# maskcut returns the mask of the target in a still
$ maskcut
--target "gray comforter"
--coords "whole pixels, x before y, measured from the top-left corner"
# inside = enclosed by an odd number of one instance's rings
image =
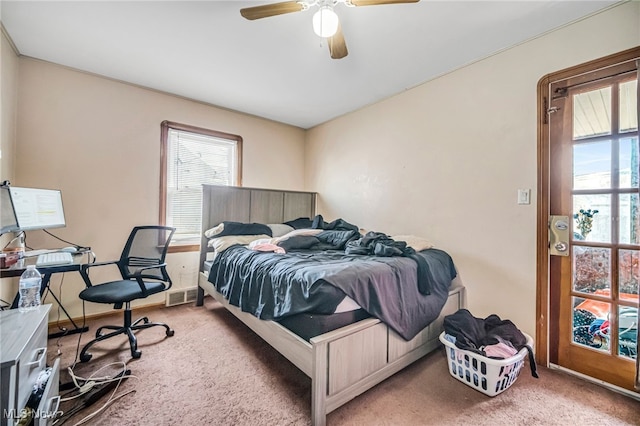
[[[268,253],[251,250],[243,246],[232,246],[215,257],[208,279],[230,303],[262,319],[276,319],[304,312],[323,314],[332,313],[347,294],[371,315],[378,318],[407,340],[411,339],[438,316],[447,299],[449,287],[456,274],[452,259],[446,252],[436,249],[430,249],[415,253],[424,259],[419,269],[417,260],[407,257],[383,257],[364,255],[346,255],[344,251],[330,250],[315,251],[311,250],[292,251],[285,254]],[[418,286],[418,269],[422,273],[421,279],[429,281],[430,295],[420,293]]]

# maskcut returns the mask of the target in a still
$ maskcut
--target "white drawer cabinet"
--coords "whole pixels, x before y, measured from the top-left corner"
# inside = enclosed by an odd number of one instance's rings
[[[35,310],[24,312],[16,310],[0,311],[0,356],[1,360],[0,383],[0,426],[10,426],[16,424],[30,396],[38,376],[46,367],[48,319],[48,315],[51,305],[44,305]],[[57,401],[59,369],[59,365],[56,361],[36,415],[35,424],[46,425],[48,421],[47,416],[48,412],[57,410]]]

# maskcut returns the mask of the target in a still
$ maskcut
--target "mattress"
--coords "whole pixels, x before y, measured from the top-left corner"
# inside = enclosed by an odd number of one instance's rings
[[[371,317],[364,309],[359,308],[354,310],[326,315],[320,314],[304,313],[298,314],[283,318],[277,321],[280,324],[305,340],[308,341],[313,337],[335,330],[342,327],[362,320]]]

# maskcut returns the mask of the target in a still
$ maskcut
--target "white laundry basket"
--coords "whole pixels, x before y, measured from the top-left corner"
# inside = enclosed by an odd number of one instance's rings
[[[509,358],[501,359],[488,358],[473,352],[459,349],[450,341],[445,338],[445,332],[441,332],[439,339],[445,346],[449,371],[452,376],[471,387],[489,396],[496,396],[510,387],[516,380],[523,366],[528,352],[526,348],[521,349],[517,354]],[[525,334],[528,346],[532,347],[534,341],[530,336]]]

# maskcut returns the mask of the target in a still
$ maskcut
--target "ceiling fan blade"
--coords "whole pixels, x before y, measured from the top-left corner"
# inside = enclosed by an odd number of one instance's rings
[[[302,11],[303,9],[303,5],[296,1],[285,1],[287,2],[282,2],[246,8],[241,9],[240,12],[243,17],[249,20],[253,20],[272,16]]]
[[[350,0],[350,3],[354,6],[363,6],[378,5],[389,4],[410,3],[415,3],[421,0]]]
[[[338,28],[336,33],[332,37],[328,38],[328,45],[330,52],[331,58],[336,59],[340,59],[346,57],[348,53],[343,33],[341,27],[340,23],[338,23]]]

